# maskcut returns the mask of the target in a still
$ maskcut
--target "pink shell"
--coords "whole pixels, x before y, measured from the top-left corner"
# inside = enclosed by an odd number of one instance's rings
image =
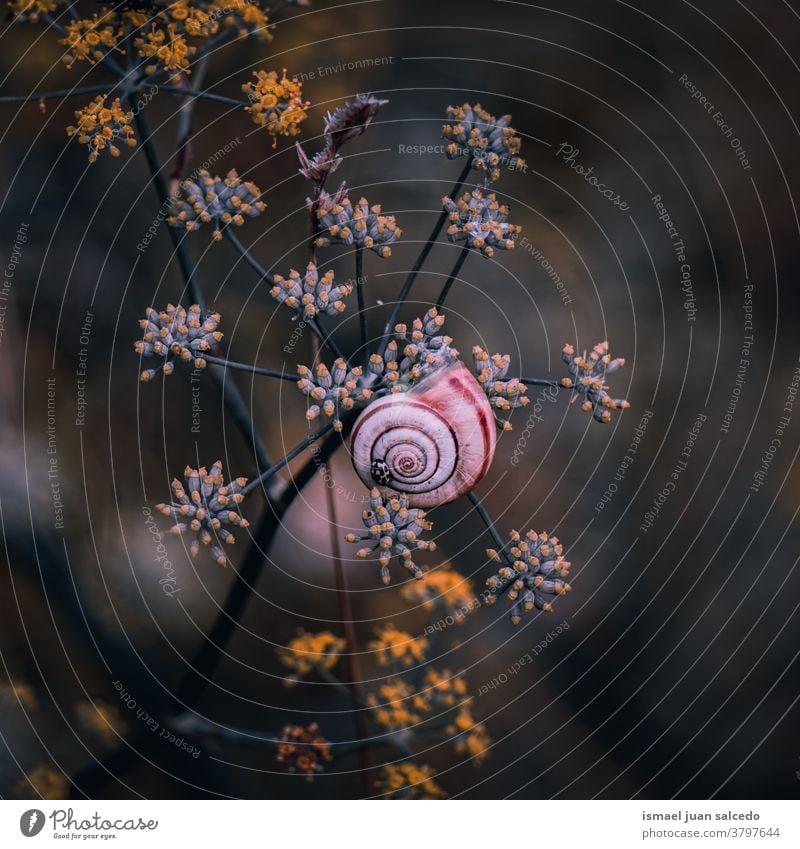
[[[458,362],[429,376],[408,392],[388,395],[370,404],[355,423],[351,439],[352,460],[358,476],[370,488],[377,486],[384,494],[398,492],[408,496],[411,506],[427,508],[452,501],[472,490],[485,475],[492,463],[496,446],[496,433],[493,411],[480,384],[463,363]]]

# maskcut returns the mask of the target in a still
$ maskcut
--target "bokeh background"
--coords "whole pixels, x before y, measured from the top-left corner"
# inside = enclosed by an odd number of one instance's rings
[[[311,105],[301,141],[315,151],[325,112],[360,91],[390,100],[334,176],[396,216],[405,234],[390,259],[366,259],[370,330],[377,334],[462,165],[437,152],[409,154],[407,147],[439,144],[447,105],[477,100],[494,114],[512,113],[528,168],[503,175],[496,186],[531,247],[469,258],[449,300],[447,330],[463,353],[475,345],[513,355],[515,374],[562,377],[561,346],[569,340],[581,350],[604,338],[627,363],[611,384],[633,407],[603,427],[562,398],[542,411],[517,466],[509,463],[527,415],[519,411],[479,492],[501,531],[533,527],[559,535],[573,564],[572,591],[549,617],[537,614],[512,627],[505,603],[479,609],[438,641],[437,665],[464,670],[494,745],[479,767],[446,745],[419,744],[449,795],[482,798],[788,798],[797,796],[798,744],[798,442],[800,406],[785,408],[798,361],[799,18],[791,3],[460,2],[316,2],[282,12],[272,42],[236,41],[216,53],[206,79],[215,92],[236,97],[253,69],[301,74]],[[0,792],[4,796],[350,798],[368,795],[358,756],[341,756],[311,783],[280,771],[270,746],[202,739],[197,760],[150,734],[113,688],[121,680],[140,706],[161,717],[217,616],[250,541],[241,533],[228,570],[168,542],[180,594],[166,597],[141,507],[167,499],[169,480],[186,466],[222,459],[232,474],[254,476],[252,449],[224,412],[218,385],[202,380],[200,433],[192,432],[190,371],[143,386],[133,345],[144,308],[183,299],[183,282],[164,226],[143,253],[136,249],[159,209],[141,148],[90,165],[64,131],[85,98],[3,106],[1,251],[6,269],[21,223],[28,227],[8,293],[0,350],[0,490],[3,545],[0,575]],[[330,741],[351,741],[355,725],[347,698],[318,679],[287,689],[275,651],[300,629],[342,631],[332,565],[330,505],[319,473],[294,501],[197,713],[218,723],[268,732],[316,720]],[[204,101],[196,105],[190,169],[237,140],[212,170],[236,168],[266,191],[267,213],[237,232],[267,269],[284,274],[305,261],[305,192],[291,141],[272,142],[241,109]],[[234,359],[290,370],[312,358],[310,338],[285,353],[294,325],[231,247],[202,231],[187,239],[208,301],[222,313],[226,349]],[[103,69],[64,68],[56,35],[45,24],[5,24],[2,31],[3,94],[21,94],[110,79]],[[401,569],[389,588],[341,542],[360,651],[376,626],[391,622],[418,633],[429,620],[400,597]],[[233,375],[272,458],[306,435],[305,400],[291,384]],[[432,511],[439,548],[426,565],[449,561],[482,588],[488,537],[465,500]],[[342,447],[331,460],[336,534],[358,527],[364,492]],[[433,302],[460,248],[441,239],[402,314],[409,320]],[[162,93],[147,108],[159,154],[168,160],[176,132],[175,99]],[[690,310],[669,235],[651,198],[660,195],[686,246],[693,300]],[[641,525],[679,460],[698,416],[706,416],[685,467],[651,528]],[[571,626],[507,683],[476,695],[564,620]],[[614,206],[557,155],[564,144],[628,205]],[[80,348],[88,348],[86,424],[74,425]],[[56,528],[48,471],[55,444],[65,527]],[[358,345],[357,323],[351,311],[330,324],[345,350]],[[352,254],[328,249],[323,258],[344,279],[353,275]],[[614,480],[644,414],[651,413],[632,465]],[[368,690],[383,674],[365,650],[360,665]],[[48,379],[55,380],[55,443],[48,442]],[[256,527],[266,502],[254,493],[243,511]],[[713,115],[718,111],[747,156],[743,163]],[[753,483],[786,415],[762,486]],[[372,753],[372,771],[396,755],[379,746]],[[564,282],[568,303],[539,259],[542,255]],[[91,703],[108,709],[114,729],[97,721]],[[715,107],[707,110],[684,84],[688,79]],[[80,343],[87,310],[93,315],[89,345]],[[739,376],[742,346],[752,336],[747,368]]]

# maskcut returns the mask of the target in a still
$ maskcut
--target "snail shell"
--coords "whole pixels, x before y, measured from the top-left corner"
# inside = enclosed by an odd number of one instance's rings
[[[351,438],[352,459],[357,474],[369,488],[377,486],[383,493],[399,492],[407,496],[412,507],[431,507],[449,502],[471,491],[485,475],[492,462],[496,445],[496,434],[492,409],[481,386],[463,363],[458,362],[428,376],[407,392],[388,395],[370,404],[356,421]]]

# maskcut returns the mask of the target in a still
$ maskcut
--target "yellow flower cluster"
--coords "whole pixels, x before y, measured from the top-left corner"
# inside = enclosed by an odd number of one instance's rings
[[[245,108],[257,125],[264,127],[277,139],[277,135],[294,136],[299,134],[299,124],[307,118],[306,109],[311,103],[302,99],[302,82],[288,79],[285,67],[281,78],[276,71],[261,71],[253,72],[255,80],[242,85],[242,90],[247,96],[251,104]]]
[[[492,742],[485,725],[476,721],[472,715],[468,704],[462,704],[453,723],[445,728],[445,732],[451,736],[459,735],[455,741],[455,748],[457,752],[468,755],[477,765],[487,757]]]
[[[264,11],[252,0],[226,0],[222,5],[214,4],[213,8],[226,13],[224,20],[225,27],[238,27],[238,36],[243,37],[252,34],[270,41],[272,37],[268,27],[268,18]]]
[[[95,13],[92,18],[85,18],[69,22],[66,26],[66,34],[59,42],[67,47],[68,51],[61,57],[70,69],[76,61],[87,61],[92,64],[103,59],[107,52],[101,48],[118,49],[118,42],[122,32],[118,17],[112,13],[105,11],[99,15]]]
[[[409,602],[422,605],[425,611],[430,612],[438,608],[459,622],[463,621],[467,612],[477,605],[472,589],[472,582],[460,573],[452,569],[449,563],[444,563],[439,568],[425,573],[423,581],[405,582],[401,591],[402,597]]]
[[[397,799],[412,799],[427,800],[444,798],[446,794],[433,779],[435,772],[431,767],[409,761],[395,764],[388,764],[383,767],[381,776],[377,783],[386,798]]]
[[[413,686],[398,678],[391,678],[381,685],[376,692],[367,695],[367,703],[373,710],[374,719],[381,727],[391,730],[406,728],[419,724],[422,720],[422,714],[428,712],[430,704],[425,695],[416,692]]]
[[[196,51],[196,47],[188,43],[184,35],[175,24],[169,24],[164,28],[155,23],[152,29],[142,38],[138,38],[135,43],[142,58],[155,60],[158,64],[148,65],[145,69],[147,73],[153,73],[158,69],[158,65],[167,70],[191,73],[189,66],[191,57]]]
[[[420,663],[424,661],[429,640],[423,637],[414,638],[411,634],[400,630],[391,624],[376,630],[376,639],[368,643],[368,648],[376,653],[378,662],[382,667],[397,664],[408,667],[416,663]]]
[[[8,0],[7,4],[10,10],[10,16],[17,20],[27,21],[33,23],[37,23],[41,15],[50,13],[56,10],[58,4],[53,0]]]
[[[429,667],[423,680],[423,693],[429,702],[435,702],[437,706],[454,707],[462,701],[467,695],[468,689],[466,680],[462,674],[453,674],[448,668],[441,671]]]
[[[67,133],[70,137],[77,135],[79,143],[89,145],[89,162],[95,162],[101,152],[107,149],[112,156],[116,157],[120,155],[120,150],[114,143],[115,139],[130,147],[137,145],[133,129],[130,125],[133,119],[133,113],[123,110],[120,99],[116,98],[106,107],[104,95],[98,95],[89,105],[75,112],[77,126],[67,126]]]
[[[299,679],[319,667],[329,670],[335,666],[341,653],[346,648],[346,641],[329,631],[314,633],[307,633],[300,630],[297,637],[290,641],[287,647],[281,647],[277,649],[278,656],[283,665],[290,669],[294,670],[295,674],[284,681],[290,687]]]

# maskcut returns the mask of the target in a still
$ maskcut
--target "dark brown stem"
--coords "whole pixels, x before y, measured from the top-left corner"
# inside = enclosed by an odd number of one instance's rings
[[[462,249],[454,266],[446,282],[436,303],[437,310],[443,306],[445,301],[454,282],[457,278],[462,267],[471,249],[466,244]]]
[[[421,251],[399,294],[388,320],[384,328],[383,336],[378,353],[383,355],[389,342],[403,303],[406,301],[417,276],[434,245],[447,219],[448,214],[446,210],[442,210],[432,231]],[[456,183],[451,190],[451,197],[455,198],[466,180],[472,167],[472,161],[470,157],[464,167]]]

